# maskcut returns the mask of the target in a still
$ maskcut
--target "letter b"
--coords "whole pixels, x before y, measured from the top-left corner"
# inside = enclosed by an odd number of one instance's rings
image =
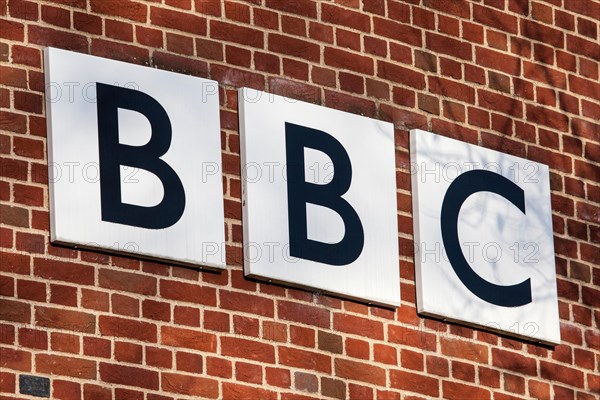
[[[347,153],[341,144],[332,136],[322,131],[286,122],[285,127],[287,167],[288,218],[289,222],[290,256],[338,266],[350,264],[360,256],[364,246],[364,231],[359,217],[356,212],[346,200],[341,197],[350,187],[352,176],[352,167]],[[344,237],[337,243],[325,243],[309,239],[307,232],[307,203],[323,206],[336,212],[343,220],[345,227]],[[334,170],[334,177],[328,184],[322,185],[306,182],[304,148],[311,148],[327,154],[333,162]]]
[[[101,210],[102,220],[104,221],[152,229],[162,229],[174,225],[181,217],[185,208],[185,192],[181,181],[175,172],[166,162],[159,158],[167,152],[171,142],[172,132],[170,120],[164,108],[152,97],[139,91],[100,83],[96,83],[100,172]],[[128,166],[143,169],[152,173],[161,180],[164,190],[164,197],[158,205],[150,207],[122,203],[120,171],[120,166]],[[139,112],[147,118],[151,127],[151,138],[144,146],[132,146],[119,143],[118,108]]]

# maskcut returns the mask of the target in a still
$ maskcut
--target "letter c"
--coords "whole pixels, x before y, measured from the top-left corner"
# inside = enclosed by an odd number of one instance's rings
[[[443,243],[451,265],[456,274],[463,284],[475,295],[483,300],[496,305],[506,307],[518,307],[532,302],[530,278],[515,285],[498,285],[481,278],[469,265],[462,252],[458,236],[458,217],[462,205],[469,196],[475,193],[485,191],[495,193],[503,197],[509,201],[525,215],[525,203],[523,190],[513,182],[499,174],[484,170],[473,170],[464,173],[457,177],[451,184],[446,193],[442,203],[441,216],[440,220]]]

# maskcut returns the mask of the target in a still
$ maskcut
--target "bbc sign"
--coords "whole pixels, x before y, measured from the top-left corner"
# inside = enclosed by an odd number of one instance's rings
[[[51,48],[45,50],[46,89],[50,186],[51,239],[53,243],[124,253],[181,264],[221,269],[226,268],[218,88],[218,82]],[[400,295],[394,131],[392,124],[250,89],[239,89],[239,106],[245,275],[259,279],[299,286],[383,306],[400,307]],[[418,130],[411,132],[412,179],[415,232],[418,307],[419,313],[480,326],[548,343],[560,343],[557,308],[548,171],[548,167]]]

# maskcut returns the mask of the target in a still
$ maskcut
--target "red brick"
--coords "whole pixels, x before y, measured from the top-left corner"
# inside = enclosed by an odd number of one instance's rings
[[[230,330],[229,314],[221,312],[205,310],[204,313],[204,320],[203,325],[205,329],[223,332],[229,332]]]
[[[26,299],[32,301],[42,302],[46,302],[46,285],[45,283],[27,280],[17,280],[17,297],[21,299]]]
[[[264,9],[254,8],[253,11],[254,21],[254,25],[269,29],[278,30],[279,28],[279,22],[278,13],[268,10]]]
[[[226,356],[236,357],[256,361],[268,363],[275,363],[275,348],[271,345],[262,343],[258,341],[227,337],[221,337],[221,353]]]
[[[230,310],[246,312],[267,317],[274,317],[274,305],[273,300],[263,297],[248,294],[239,292],[228,291],[220,290],[220,307]]]
[[[15,279],[13,278],[8,276],[0,275],[0,296],[13,297],[15,296],[14,288],[15,284],[14,285]]]
[[[157,371],[133,367],[129,367],[120,365],[101,362],[99,368],[100,380],[104,382],[112,383],[121,385],[138,387],[153,390],[159,390],[159,379]]]
[[[148,49],[122,43],[100,39],[92,39],[91,54],[102,57],[138,64],[149,64],[149,53]]]
[[[591,98],[595,98],[596,94],[600,91],[600,83],[578,77],[573,75],[569,75],[569,87],[572,91],[581,95]]]
[[[208,375],[226,378],[230,378],[232,376],[232,372],[231,361],[219,358],[213,357],[206,357],[206,371]]]
[[[161,375],[161,389],[167,392],[182,394],[192,396],[197,396],[203,398],[217,398],[219,394],[218,382],[212,379],[201,377],[185,375],[163,372]]]
[[[50,354],[36,354],[36,371],[47,374],[52,374],[65,376],[69,376],[82,379],[96,379],[96,362],[84,359],[73,357],[66,357]]]
[[[78,383],[70,381],[55,379],[52,383],[53,398],[68,400],[73,399],[81,399],[81,385]]]
[[[211,78],[220,82],[220,84],[228,85],[238,87],[246,87],[264,90],[265,79],[263,75],[229,67],[217,65],[211,65]]]
[[[117,0],[91,0],[91,10],[96,13],[120,17],[123,18],[139,22],[146,22],[148,13],[147,6],[136,1],[131,1],[127,0],[123,1]]]
[[[591,59],[597,59],[597,55],[600,50],[600,46],[597,41],[591,40],[587,40],[576,36],[568,35],[567,40],[567,47],[568,51],[587,57]]]
[[[81,52],[87,52],[88,46],[88,42],[85,36],[64,31],[61,31],[49,28],[31,25],[28,28],[28,38],[29,42],[43,46],[47,46],[56,47]]]
[[[234,333],[241,335],[247,336],[258,337],[259,331],[259,323],[258,319],[254,318],[244,317],[245,316],[234,315],[233,318],[234,329]]]
[[[141,364],[143,357],[143,353],[142,346],[136,344],[124,342],[115,342],[114,348],[115,358],[117,361],[130,363]]]
[[[407,391],[419,393],[429,396],[438,397],[439,395],[438,383],[436,379],[419,374],[397,370],[390,370],[390,377],[391,387]]]
[[[476,362],[481,362],[488,363],[488,352],[486,346],[467,341],[447,339],[441,339],[442,353],[447,356],[460,358]]]
[[[274,9],[289,13],[295,14],[311,18],[316,18],[317,14],[317,5],[315,1],[309,0],[299,0],[291,2],[282,2],[278,0],[266,0],[266,6],[271,9]]]
[[[96,319],[94,315],[82,312],[46,307],[37,306],[35,310],[35,317],[36,325],[51,328],[62,329],[88,333],[94,333],[96,329]]]
[[[226,382],[222,384],[222,395],[224,399],[255,399],[274,400],[278,398],[277,393],[273,391],[256,387],[242,385],[235,383]]]
[[[26,328],[20,328],[19,331],[19,345],[25,347],[34,349],[47,350],[48,348],[48,335],[46,331]]]
[[[219,40],[233,42],[257,48],[264,48],[264,34],[259,30],[254,29],[231,24],[224,22],[213,20],[210,22],[211,38]]]
[[[182,347],[189,348],[201,351],[214,352],[216,351],[216,336],[212,334],[196,330],[164,326],[161,329],[161,338],[162,344],[175,347]]]
[[[150,19],[152,23],[161,26],[202,36],[206,35],[207,29],[207,22],[206,18],[191,14],[162,8],[152,7],[150,13]]]
[[[429,77],[428,79],[430,91],[433,93],[438,94],[469,103],[475,103],[475,90],[470,86],[450,80],[434,77]]]
[[[90,15],[86,13],[78,12],[73,12],[73,27],[77,30],[94,34],[102,34],[102,19],[99,17],[94,15]]]
[[[187,283],[167,280],[160,280],[160,292],[161,296],[167,299],[182,301],[199,304],[216,306],[216,289],[210,287]]]
[[[85,384],[83,390],[85,400],[112,400],[112,393],[110,388],[103,387],[89,384]],[[69,398],[73,398],[72,394]]]
[[[557,363],[551,363],[544,361],[540,361],[540,373],[541,377],[547,379],[564,383],[568,385],[582,388],[584,384],[584,377],[582,371],[556,364]]]
[[[521,101],[507,95],[498,94],[490,91],[480,90],[477,91],[479,106],[489,110],[489,109],[498,111],[512,116],[517,118],[521,118],[523,114],[523,109]]]
[[[15,392],[15,375],[14,373],[4,372],[0,372],[0,392],[4,392],[13,393]]]
[[[152,366],[164,368],[171,368],[172,364],[172,355],[171,351],[164,349],[145,346],[145,356],[146,364]]]
[[[42,114],[42,104],[43,100],[42,96],[34,93],[26,92],[14,91],[14,107],[18,110],[38,114]]]
[[[360,381],[377,385],[385,385],[386,381],[386,371],[382,368],[359,362],[341,359],[335,359],[335,375],[342,378]]]
[[[325,90],[325,104],[330,107],[340,110],[373,118],[375,115],[375,108],[376,110],[375,102],[370,100],[366,100],[360,97],[349,95],[335,91]]]
[[[157,338],[157,327],[153,324],[132,319],[101,315],[99,318],[99,327],[100,333],[104,335],[118,337],[134,339],[147,342],[156,342]]]
[[[34,274],[45,279],[63,281],[85,285],[90,285],[94,284],[94,267],[82,264],[38,258],[34,258]]]
[[[99,273],[99,285],[104,288],[147,295],[156,295],[156,279],[153,277],[143,275],[114,270],[105,269],[101,269]]]
[[[383,326],[380,322],[350,315],[340,314],[334,314],[334,328],[340,331],[368,337],[379,340],[383,339]]]
[[[397,359],[397,351],[395,347],[382,344],[374,344],[373,349],[373,358],[375,361],[391,365],[397,365],[398,360]]]
[[[469,61],[472,61],[472,48],[471,44],[431,32],[426,32],[426,42],[428,50],[449,55]]]
[[[516,35],[518,32],[518,22],[517,18],[504,12],[494,10],[490,8],[476,5],[473,5],[473,17],[475,21],[485,26],[489,26],[497,29],[503,32],[508,32]]]
[[[177,352],[176,361],[176,366],[178,371],[184,371],[194,373],[203,373],[203,359],[201,355],[197,354],[190,353],[184,352]]]
[[[468,3],[456,2],[446,3],[448,4],[441,3],[435,0],[424,0],[423,6],[430,8],[457,16],[459,17],[468,19],[471,15],[470,8]]]
[[[0,271],[17,274],[29,275],[30,271],[30,257],[26,255],[13,253],[0,252]]]
[[[142,302],[142,315],[146,318],[162,321],[170,321],[171,317],[171,311],[170,304],[166,302],[160,302],[148,299],[147,299]]]
[[[286,347],[279,347],[278,351],[279,357],[279,362],[284,365],[299,368],[316,371],[329,374],[331,371],[331,360],[330,356],[325,355],[318,353]]]
[[[421,31],[409,25],[398,23],[389,19],[375,17],[373,20],[374,24],[374,33],[381,36],[414,46],[418,47],[422,47]]]
[[[12,112],[0,111],[0,128],[7,131],[19,133],[25,133],[27,130],[27,117],[22,114]],[[0,169],[0,173],[4,174],[5,166],[1,164]],[[4,159],[0,159],[0,160],[4,161]],[[12,161],[17,161],[15,160],[9,160]],[[26,178],[22,180],[26,180]]]
[[[531,105],[527,105],[526,109],[528,121],[543,125],[557,130],[566,131],[568,130],[568,118],[565,114],[552,110],[548,108]]]
[[[324,328],[328,328],[330,325],[330,312],[326,309],[292,302],[278,301],[278,316],[284,320],[293,321]]]
[[[518,373],[527,375],[536,376],[537,372],[536,360],[532,358],[524,356],[518,353],[508,351],[500,349],[492,349],[492,365]]]
[[[507,73],[511,75],[520,75],[521,71],[521,66],[520,59],[514,56],[505,54],[497,51],[482,47],[476,47],[476,61],[478,65]]]
[[[20,88],[27,89],[27,71],[23,69],[18,68],[14,68],[6,66],[0,66],[0,82],[4,85]]]
[[[342,50],[330,47],[326,47],[324,51],[324,56],[325,64],[336,68],[345,69],[368,75],[373,75],[374,69],[372,57],[363,56],[357,53],[352,53]]]
[[[0,21],[2,24],[3,28],[0,32],[0,37],[9,40],[13,40],[17,41],[22,42],[24,37],[24,25],[20,23],[13,21],[7,20],[1,17]],[[37,8],[36,4],[30,3],[33,5]]]
[[[378,77],[398,83],[413,87],[417,89],[421,89],[425,88],[425,76],[422,72],[415,71],[390,63],[382,61],[378,61]]]
[[[322,3],[321,13],[321,17],[324,22],[328,22],[340,26],[348,27],[365,32],[370,32],[370,17],[362,13],[349,10],[327,3]]]
[[[31,353],[25,351],[13,349],[12,348],[0,347],[0,366],[3,368],[28,372],[31,371],[32,362],[32,358]]]
[[[307,36],[306,31],[306,21],[303,19],[291,16],[283,15],[281,17],[281,30],[285,33],[295,36],[303,37],[304,38]]]
[[[250,7],[243,4],[237,3],[225,3],[225,16],[229,19],[234,20],[239,22],[250,23]]]
[[[262,384],[262,369],[260,365],[253,364],[241,362],[236,362],[236,380],[239,381],[257,384]]]
[[[97,337],[83,337],[83,354],[90,356],[96,357],[107,358],[111,358],[111,341],[106,339],[102,339]]]
[[[452,399],[473,400],[477,400],[492,399],[489,391],[483,388],[462,384],[460,383],[444,381],[442,382],[443,394],[444,398]]]
[[[521,32],[524,36],[558,48],[564,48],[564,34],[560,31],[527,19],[521,19]]]
[[[319,46],[311,42],[273,33],[269,34],[269,50],[278,53],[301,58],[309,61],[318,62],[320,59],[320,50]]]

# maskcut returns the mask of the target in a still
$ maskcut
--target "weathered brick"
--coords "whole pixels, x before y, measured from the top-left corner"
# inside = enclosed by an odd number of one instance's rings
[[[320,58],[320,49],[318,45],[308,41],[295,38],[288,36],[271,33],[269,36],[269,50],[278,53],[301,58],[309,61],[318,62]]]
[[[438,397],[439,393],[438,384],[435,378],[429,377],[419,374],[397,370],[391,370],[390,375],[391,387],[407,391],[419,393],[429,396]]]
[[[75,331],[87,333],[94,333],[96,328],[96,319],[94,315],[84,312],[37,306],[35,309],[35,321],[37,326]]]
[[[157,7],[151,7],[150,14],[150,21],[154,24],[168,28],[203,36],[207,34],[207,19],[193,14],[176,11]]]
[[[159,379],[158,372],[147,369],[126,366],[101,362],[99,368],[100,379],[104,382],[155,390],[159,390]]]
[[[298,303],[280,301],[278,304],[278,317],[286,320],[300,322],[308,325],[317,326],[323,328],[328,328],[330,324],[330,312],[324,308],[318,308],[313,306],[305,305]]]
[[[147,342],[157,342],[157,329],[156,325],[146,322],[139,321],[135,319],[121,318],[123,317],[105,316],[103,315],[99,317],[99,330],[103,335],[126,338],[134,339]]]
[[[215,380],[201,377],[163,372],[161,375],[161,390],[168,392],[182,394],[192,396],[198,396],[202,398],[217,398],[219,394],[218,382]]]
[[[259,30],[254,29],[219,21],[213,20],[210,22],[211,38],[218,40],[228,41],[258,48],[264,48],[264,34]]]
[[[34,273],[35,275],[46,279],[63,281],[85,285],[90,285],[94,284],[94,267],[88,265],[62,261],[45,259],[36,257],[34,260]]]
[[[237,357],[267,363],[275,363],[275,351],[274,346],[257,341],[230,337],[221,337],[221,353],[226,356]]]
[[[293,367],[316,371],[329,374],[331,371],[331,359],[329,356],[318,353],[287,347],[279,347],[278,351],[279,361],[281,364]]]
[[[73,377],[83,379],[95,379],[97,366],[95,361],[88,360],[74,357],[67,357],[50,354],[36,354],[36,371],[42,373]]]

